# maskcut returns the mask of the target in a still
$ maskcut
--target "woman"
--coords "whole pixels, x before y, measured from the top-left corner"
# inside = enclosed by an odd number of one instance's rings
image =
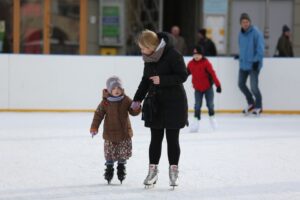
[[[158,166],[161,154],[161,148],[165,130],[168,146],[169,173],[170,185],[174,187],[178,185],[178,165],[180,153],[179,136],[180,129],[184,127],[187,123],[187,99],[183,84],[186,80],[188,76],[187,70],[182,55],[174,49],[171,37],[168,33],[156,33],[149,30],[144,30],[138,37],[137,41],[143,57],[144,63],[144,70],[142,79],[139,85],[133,100],[132,107],[138,109],[144,99],[142,119],[145,121],[145,126],[151,128],[151,140],[149,150],[149,171],[144,183],[145,187],[155,184],[157,180]]]

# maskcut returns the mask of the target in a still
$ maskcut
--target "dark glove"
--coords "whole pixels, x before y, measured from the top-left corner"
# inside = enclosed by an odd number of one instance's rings
[[[259,61],[257,61],[252,64],[252,69],[255,71],[257,71],[259,66]]]
[[[237,54],[238,55],[234,55],[234,59],[236,60],[239,59],[239,55]]]
[[[217,86],[216,91],[217,93],[221,93],[222,90],[221,87],[222,86],[218,87]]]

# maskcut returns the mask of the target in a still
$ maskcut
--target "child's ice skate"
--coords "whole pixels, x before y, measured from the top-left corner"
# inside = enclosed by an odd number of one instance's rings
[[[105,181],[106,179],[109,185],[112,179],[114,174],[114,170],[113,165],[106,165],[106,167],[104,175]]]
[[[145,188],[149,188],[150,186],[154,186],[156,184],[158,177],[158,165],[152,164],[151,165],[150,163],[149,168],[148,174],[145,180],[144,181]]]
[[[210,116],[209,119],[210,124],[213,130],[216,130],[217,128],[217,124],[216,120],[214,116]]]
[[[190,131],[191,133],[195,133],[198,132],[199,126],[199,122],[201,121],[197,118],[194,118],[190,126]]]
[[[173,187],[173,190],[177,185],[178,187],[178,175],[179,171],[178,170],[178,166],[176,165],[171,165],[169,168],[169,182],[171,187]]]
[[[122,181],[126,178],[126,168],[124,163],[119,163],[117,167],[117,174],[118,178],[122,185]]]

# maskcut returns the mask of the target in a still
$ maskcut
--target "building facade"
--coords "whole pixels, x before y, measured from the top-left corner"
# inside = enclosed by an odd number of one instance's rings
[[[208,35],[216,44],[219,55],[229,56],[238,52],[237,37],[239,30],[239,17],[242,12],[247,12],[251,16],[252,22],[264,32],[267,44],[267,56],[273,56],[277,40],[281,33],[281,28],[285,24],[291,28],[294,51],[296,56],[300,56],[300,0],[191,0],[187,1],[177,0],[0,0],[0,53],[45,54],[60,54],[89,55],[109,54],[132,55],[140,54],[134,39],[138,33],[145,28],[157,31],[169,31],[174,24],[181,28],[181,35],[185,38],[190,54],[198,39],[197,32],[199,28],[206,28]]]

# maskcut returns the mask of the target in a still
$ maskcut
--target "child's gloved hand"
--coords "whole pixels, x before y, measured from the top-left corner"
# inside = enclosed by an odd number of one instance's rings
[[[140,108],[141,104],[139,101],[133,101],[130,107],[131,108],[134,110],[138,110]]]
[[[98,130],[96,129],[90,129],[90,133],[93,138],[98,132]]]

